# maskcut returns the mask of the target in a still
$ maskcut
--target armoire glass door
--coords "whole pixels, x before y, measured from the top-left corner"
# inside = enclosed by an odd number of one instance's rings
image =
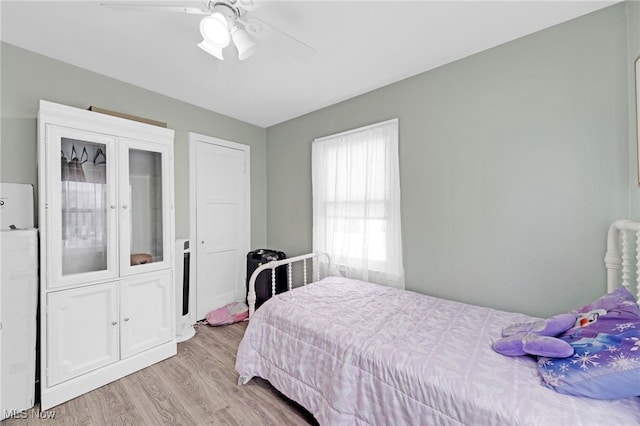
[[[50,164],[56,164],[59,160],[60,167],[50,167],[49,181],[54,187],[50,194],[47,222],[54,237],[51,241],[55,261],[50,265],[52,276],[48,284],[53,287],[117,276],[117,266],[115,262],[116,236],[115,194],[116,188],[113,170],[108,161],[114,161],[113,152],[115,139],[99,134],[53,126],[48,129]]]
[[[120,177],[124,178],[121,184],[122,222],[123,230],[127,235],[121,239],[121,260],[122,274],[142,272],[155,269],[166,268],[166,263],[168,259],[167,246],[169,239],[167,233],[168,198],[165,194],[168,184],[165,180],[166,163],[168,154],[164,148],[134,141],[130,141],[121,147],[126,158],[122,158],[122,165],[126,165],[128,171]]]

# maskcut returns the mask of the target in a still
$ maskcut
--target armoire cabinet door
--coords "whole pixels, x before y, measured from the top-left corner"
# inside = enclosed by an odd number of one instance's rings
[[[46,194],[46,252],[48,257],[47,274],[47,288],[54,288],[69,285],[118,278],[117,255],[117,199],[115,138],[98,133],[51,125],[46,125],[47,188],[41,188]]]
[[[120,179],[119,193],[120,203],[120,276],[171,268],[171,242],[174,238],[171,234],[171,195],[170,191],[172,183],[169,179],[169,153],[167,145],[126,139],[120,139],[120,155],[119,173]]]
[[[171,270],[156,274],[145,274],[141,276],[124,280],[120,282],[121,304],[121,357],[125,358],[171,340],[175,335],[172,277]]]
[[[47,386],[52,386],[117,361],[119,357],[119,330],[117,281],[50,293],[47,296],[48,311],[47,316]]]

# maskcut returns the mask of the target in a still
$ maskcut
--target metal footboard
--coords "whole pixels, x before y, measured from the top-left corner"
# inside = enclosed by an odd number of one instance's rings
[[[280,260],[272,261],[264,264],[255,269],[251,276],[249,281],[247,301],[249,306],[249,319],[255,311],[256,294],[255,289],[255,283],[258,276],[263,270],[271,269],[271,274],[272,294],[275,295],[276,291],[276,268],[283,265],[287,265],[287,272],[288,290],[293,289],[293,281],[292,264],[298,262],[302,262],[303,272],[303,285],[309,284],[308,277],[308,270],[307,261],[312,258],[315,281],[320,280],[320,269],[318,266],[318,261],[321,257],[325,257],[329,262],[329,257],[326,253],[318,252],[314,252]]]

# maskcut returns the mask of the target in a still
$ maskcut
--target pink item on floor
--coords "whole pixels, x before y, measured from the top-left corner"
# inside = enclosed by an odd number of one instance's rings
[[[229,324],[246,320],[248,317],[248,306],[243,302],[233,302],[208,313],[206,317],[206,322],[212,326],[217,326]]]

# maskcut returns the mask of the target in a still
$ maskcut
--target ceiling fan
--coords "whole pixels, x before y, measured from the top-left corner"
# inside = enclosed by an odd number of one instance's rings
[[[200,7],[166,3],[131,2],[113,1],[100,3],[105,7],[130,10],[155,10],[186,13],[196,15],[204,15],[200,22],[200,30],[203,40],[196,46],[220,60],[224,60],[223,50],[232,43],[236,48],[239,60],[245,60],[254,54],[258,47],[258,39],[267,39],[271,42],[276,43],[287,53],[295,58],[305,62],[315,55],[316,50],[299,40],[267,23],[260,19],[250,16],[250,12],[260,7],[254,0],[202,0]]]

